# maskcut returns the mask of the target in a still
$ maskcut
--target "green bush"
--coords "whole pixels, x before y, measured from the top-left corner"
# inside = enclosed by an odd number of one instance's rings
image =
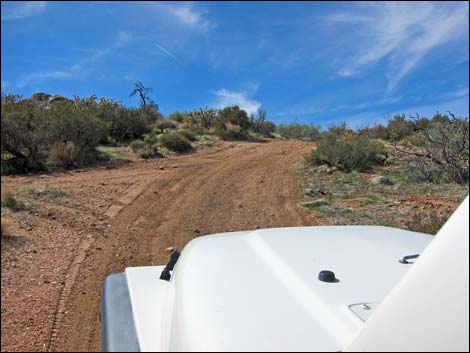
[[[265,121],[260,127],[258,131],[262,136],[267,137],[271,137],[273,133],[274,133],[276,129],[276,125],[273,123],[269,121]]]
[[[183,115],[183,121],[193,126],[202,128],[208,130],[213,128],[217,119],[218,115],[218,110],[214,109],[210,109],[206,108],[204,109],[200,109],[189,112],[182,113]]]
[[[102,98],[96,106],[98,120],[99,119],[106,124],[107,133],[101,142],[111,144],[128,142],[135,139],[142,138],[143,134],[150,132],[151,125],[161,118],[161,114],[150,106],[143,106],[133,109],[129,109],[114,101]]]
[[[178,126],[177,125],[174,121],[165,119],[161,119],[156,122],[155,127],[161,132],[162,132],[167,129],[174,129]]]
[[[252,124],[246,112],[242,109],[237,106],[228,106],[218,112],[216,121],[214,125],[216,129],[223,130],[227,129],[228,123],[231,126],[236,125],[240,127],[240,132],[245,134]]]
[[[2,96],[1,113],[1,142],[2,164],[2,172],[26,172],[40,170],[44,169],[48,151],[50,149],[51,131],[51,125],[49,120],[43,109],[39,108],[32,101],[24,101],[10,100],[8,96]],[[8,154],[8,159],[3,157]]]
[[[292,139],[307,141],[318,141],[321,135],[320,133],[320,129],[318,126],[302,124],[292,123],[294,124],[282,124],[278,125],[276,130],[279,135],[285,138]]]
[[[169,119],[167,120],[172,120],[177,122],[179,123],[183,123],[185,117],[183,113],[179,112],[176,112],[169,114],[167,118]]]
[[[226,140],[243,140],[247,138],[247,133],[242,131],[240,126],[236,125],[237,124],[226,123],[223,128],[216,128],[214,131],[215,135],[219,136],[221,139]]]
[[[388,138],[393,141],[398,141],[402,139],[407,136],[411,135],[413,132],[413,123],[407,120],[404,115],[395,115],[394,118],[388,121],[387,132],[388,130]]]
[[[129,145],[132,150],[135,153],[140,157],[146,159],[148,159],[162,156],[158,149],[158,145],[149,141],[137,140],[136,140],[132,142]]]
[[[172,151],[182,153],[192,150],[192,146],[189,140],[181,134],[177,132],[173,131],[159,136],[159,141],[161,145],[167,148]]]
[[[93,97],[82,99],[76,98],[76,101],[61,100],[49,107],[41,107],[33,100],[12,100],[2,95],[1,143],[2,151],[2,170],[23,172],[40,170],[50,167],[49,161],[53,161],[53,169],[58,164],[66,167],[83,165],[95,160],[98,155],[95,148],[106,133],[105,124],[97,118]],[[61,151],[59,146],[64,146]],[[3,157],[9,155],[8,159]]]
[[[197,133],[198,132],[191,128],[186,128],[178,130],[178,133],[182,135],[187,139],[190,141],[192,141],[196,140]]]
[[[350,134],[346,134],[343,136],[339,136],[334,132],[326,132],[322,140],[318,142],[317,147],[307,158],[309,162],[315,165],[319,165],[326,164],[347,172],[354,170],[359,171],[366,171],[370,170],[372,166],[383,164],[386,153],[384,145],[376,141],[369,141],[366,137],[358,135],[352,138]]]

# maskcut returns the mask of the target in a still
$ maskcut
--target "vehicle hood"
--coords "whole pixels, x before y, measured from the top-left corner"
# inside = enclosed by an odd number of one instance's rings
[[[375,308],[412,265],[398,262],[403,256],[421,253],[433,237],[428,235],[385,227],[369,226],[323,227],[274,228],[245,232],[218,234],[199,238],[192,241],[185,247],[177,263],[169,285],[168,308],[168,349],[179,351],[283,351],[338,351],[351,341],[363,325],[370,311]],[[321,270],[334,271],[338,281],[331,283],[321,282],[317,276]]]

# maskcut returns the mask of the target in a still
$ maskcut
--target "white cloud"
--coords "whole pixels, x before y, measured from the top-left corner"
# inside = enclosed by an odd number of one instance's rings
[[[453,96],[457,98],[462,97],[469,96],[469,88],[467,87],[468,88],[463,88],[459,89],[454,92],[453,91]]]
[[[114,43],[110,47],[95,50],[93,54],[72,65],[61,69],[29,73],[21,75],[19,79],[16,83],[16,86],[21,88],[26,86],[32,82],[45,79],[59,79],[76,78],[82,76],[85,71],[90,68],[91,65],[99,61],[104,57],[108,55],[115,50],[125,46],[133,37],[132,32],[120,31],[116,35]]]
[[[47,3],[46,1],[9,1],[7,2],[2,2],[1,15],[1,20],[9,20],[20,19],[30,17],[41,14],[45,11]]]
[[[349,36],[345,36],[352,53],[344,62],[343,66],[338,72],[339,76],[346,77],[358,74],[382,60],[386,61],[388,65],[386,76],[388,80],[388,92],[393,91],[404,77],[412,72],[432,50],[459,38],[468,38],[469,14],[469,8],[467,2],[453,3],[421,2],[392,2],[364,4],[359,5],[359,13],[344,13],[325,17],[330,26],[343,23],[355,25],[348,32],[359,36],[353,39]]]
[[[115,42],[114,47],[118,48],[123,46],[127,44],[132,40],[133,36],[133,35],[131,32],[123,30],[122,30],[117,33]]]
[[[151,4],[159,13],[163,13],[170,16],[179,24],[186,27],[204,32],[208,31],[216,26],[208,18],[207,20],[206,13],[200,10],[195,8],[195,3],[191,2],[156,2]]]
[[[227,90],[223,88],[212,92],[217,98],[215,105],[218,108],[222,108],[233,105],[237,105],[244,110],[250,115],[256,113],[261,106],[261,102],[249,98],[245,92],[236,92]]]

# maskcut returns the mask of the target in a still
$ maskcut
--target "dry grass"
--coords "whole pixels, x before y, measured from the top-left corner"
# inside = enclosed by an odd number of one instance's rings
[[[1,237],[8,235],[8,230],[11,226],[12,225],[12,221],[6,216],[2,215],[1,218],[1,230],[0,228],[1,233]]]
[[[9,209],[16,212],[17,211],[21,211],[26,209],[26,205],[21,201],[17,199],[14,193],[10,190],[4,190],[6,191],[2,191],[1,198],[1,206]]]

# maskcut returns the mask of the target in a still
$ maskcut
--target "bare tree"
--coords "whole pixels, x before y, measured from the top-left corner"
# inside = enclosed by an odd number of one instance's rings
[[[266,111],[263,109],[259,109],[257,113],[258,113],[258,117],[254,117],[256,116],[253,114],[251,116],[251,121],[253,129],[256,132],[260,132],[264,123],[265,123],[266,117]]]
[[[150,98],[148,95],[149,92],[152,92],[152,89],[148,87],[144,87],[142,83],[139,81],[134,82],[135,89],[131,92],[130,97],[131,97],[137,94],[139,94],[140,99],[141,101],[141,105],[145,106],[150,100]]]
[[[414,139],[410,143],[402,142],[400,147],[398,142],[394,143],[395,151],[398,152],[398,156],[407,156],[413,158],[409,161],[413,167],[413,172],[419,177],[429,181],[438,181],[453,182],[463,184],[468,183],[469,179],[469,131],[468,118],[457,118],[450,112],[448,112],[450,116],[442,115],[438,112],[431,120],[426,123],[418,115],[415,117],[410,116],[410,119],[415,122],[415,126]]]

